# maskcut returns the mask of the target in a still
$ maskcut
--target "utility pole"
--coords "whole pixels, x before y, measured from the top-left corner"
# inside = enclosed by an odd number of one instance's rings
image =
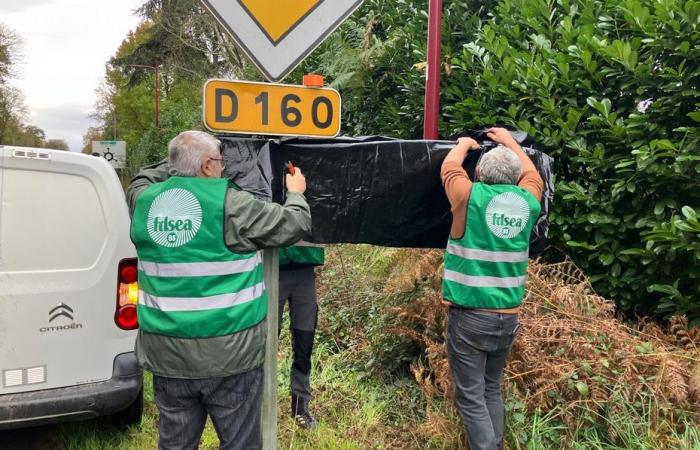
[[[159,81],[160,69],[160,64],[156,63],[154,66],[137,64],[129,65],[127,67],[145,68],[154,70],[155,74],[154,105],[154,116],[155,127],[158,128],[159,126],[159,95],[160,85]]]
[[[424,139],[438,139],[438,126],[440,110],[440,89],[441,43],[442,5],[442,0],[429,0],[428,36],[425,99],[424,122]]]

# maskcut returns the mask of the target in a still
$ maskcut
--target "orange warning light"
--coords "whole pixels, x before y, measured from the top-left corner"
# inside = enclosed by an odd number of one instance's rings
[[[322,75],[314,74],[307,74],[303,76],[303,85],[307,87],[324,87],[324,78]]]

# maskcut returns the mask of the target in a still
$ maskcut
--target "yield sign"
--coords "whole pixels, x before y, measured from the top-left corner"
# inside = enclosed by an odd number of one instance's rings
[[[363,0],[202,0],[207,9],[214,15],[266,77],[270,81],[276,82],[281,80],[290,72],[354,11],[361,4]]]

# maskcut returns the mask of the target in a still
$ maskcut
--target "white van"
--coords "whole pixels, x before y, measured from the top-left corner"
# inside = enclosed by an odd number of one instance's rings
[[[121,184],[113,168],[102,158],[62,151],[6,146],[0,146],[0,430],[70,420],[86,419],[111,414],[115,423],[121,425],[140,422],[143,408],[142,375],[133,352],[137,325],[136,313],[137,285],[136,253],[129,236],[130,221]]]

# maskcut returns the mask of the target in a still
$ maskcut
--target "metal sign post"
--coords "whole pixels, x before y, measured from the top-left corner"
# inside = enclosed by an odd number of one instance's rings
[[[263,257],[264,277],[268,300],[267,327],[267,334],[264,370],[264,385],[262,415],[262,438],[264,450],[277,450],[277,371],[278,335],[279,268],[278,249],[265,249]]]

